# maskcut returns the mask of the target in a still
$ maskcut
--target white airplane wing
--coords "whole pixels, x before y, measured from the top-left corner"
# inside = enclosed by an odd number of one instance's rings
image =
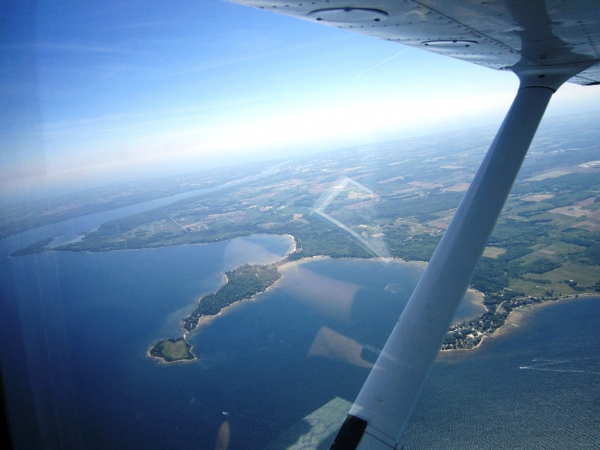
[[[600,83],[600,35],[599,6],[597,0],[529,0],[525,1],[481,0],[321,0],[310,1],[267,0],[229,0],[234,2],[364,34],[456,58],[494,69],[511,70],[516,67],[552,67],[592,62],[592,66],[571,78],[571,82],[586,85]]]
[[[596,0],[345,0],[233,0],[239,3],[365,34],[438,53],[495,69],[512,71],[519,76],[521,83],[515,99],[497,135],[422,277],[332,445],[331,449],[400,449],[400,438],[419,395],[424,379],[439,350],[453,317],[512,186],[552,94],[566,81],[587,85],[600,84],[600,2]]]

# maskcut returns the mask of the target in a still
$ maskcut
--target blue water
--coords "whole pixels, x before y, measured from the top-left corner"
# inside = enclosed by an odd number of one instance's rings
[[[480,449],[515,448],[530,449],[599,448],[600,438],[600,335],[597,324],[600,317],[600,298],[588,297],[577,300],[548,305],[529,313],[519,326],[500,336],[486,340],[476,352],[455,352],[440,356],[432,371],[404,436],[405,448],[457,448]]]
[[[189,338],[198,361],[166,365],[146,356],[147,349],[158,339],[181,336],[179,323],[201,295],[214,291],[223,283],[222,273],[246,262],[264,263],[278,259],[290,249],[288,237],[259,235],[215,244],[93,254],[85,253],[50,252],[19,258],[5,257],[18,243],[40,237],[36,230],[3,242],[1,281],[1,361],[18,448],[89,448],[185,448],[212,449],[226,441],[229,449],[262,449],[298,421],[337,396],[352,402],[423,270],[421,265],[394,263],[384,266],[374,261],[316,259],[283,267],[283,278],[255,301],[241,302],[201,328]],[[407,448],[592,448],[599,441],[600,395],[600,339],[596,324],[600,314],[598,299],[582,299],[541,308],[505,335],[486,340],[478,351],[444,354],[435,365],[404,436]]]
[[[163,368],[145,356],[146,352],[156,339],[181,336],[180,320],[193,309],[195,302],[201,295],[217,290],[224,281],[222,273],[247,262],[266,263],[275,261],[290,250],[290,237],[258,235],[215,244],[93,254],[87,253],[50,252],[19,258],[4,258],[2,272],[2,342],[12,344],[3,346],[1,355],[4,378],[9,388],[9,402],[15,409],[15,419],[23,436],[24,448],[36,446],[27,428],[37,427],[44,442],[59,442],[64,446],[103,447],[104,440],[110,439],[111,446],[131,445],[140,439],[139,429],[132,434],[119,431],[126,424],[132,433],[139,423],[127,421],[127,392],[146,384],[144,380],[154,380],[147,388],[156,392],[150,403],[157,405],[172,395],[154,383]],[[162,412],[169,411],[174,404],[169,401]],[[148,392],[144,392],[142,403],[147,403]],[[132,415],[137,418],[143,406]]]
[[[255,236],[240,240],[249,245],[230,243],[96,254],[55,252],[10,260],[19,264],[23,278],[14,280],[18,288],[18,316],[23,327],[28,373],[33,389],[44,440],[63,440],[71,445],[80,441],[85,448],[132,448],[142,444],[157,448],[214,448],[215,435],[227,412],[231,430],[231,448],[262,448],[281,431],[334,396],[352,397],[369,370],[363,367],[351,367],[338,357],[309,356],[310,349],[321,328],[381,348],[422,268],[395,264],[386,269],[376,262],[318,260],[286,269],[279,286],[262,295],[259,301],[242,303],[204,327],[189,339],[200,359],[194,363],[164,365],[146,356],[146,351],[156,339],[180,335],[179,322],[199,295],[216,290],[222,282],[221,272],[242,264],[251,254],[253,262],[267,262],[288,251],[290,242],[286,237]],[[383,312],[385,321],[372,328],[371,324]],[[340,385],[339,370],[348,375],[347,382]],[[384,291],[394,281],[394,294]]]

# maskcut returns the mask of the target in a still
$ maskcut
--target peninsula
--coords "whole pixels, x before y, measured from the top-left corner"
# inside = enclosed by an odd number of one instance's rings
[[[30,245],[24,248],[15,251],[10,254],[11,257],[25,256],[43,252],[48,250],[48,245],[54,241],[55,237],[48,237],[48,238],[41,240]]]
[[[196,330],[201,317],[218,315],[222,309],[240,301],[252,298],[256,294],[263,292],[282,277],[277,268],[279,263],[267,265],[254,265],[246,264],[226,273],[226,283],[215,293],[209,294],[201,298],[195,310],[187,317],[183,319],[182,326],[186,333]],[[162,340],[155,344],[149,351],[150,356],[161,359],[166,362],[197,359],[191,351],[191,347],[184,337]]]
[[[201,317],[217,315],[222,309],[230,305],[239,301],[249,299],[255,295],[264,291],[281,277],[276,264],[266,265],[252,265],[247,264],[225,273],[227,281],[217,292],[201,298],[195,310],[187,317],[183,321],[183,327],[185,331],[190,332],[196,329],[199,321]]]

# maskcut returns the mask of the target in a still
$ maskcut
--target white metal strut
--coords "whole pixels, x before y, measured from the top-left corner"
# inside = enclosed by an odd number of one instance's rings
[[[514,101],[501,127],[431,260],[365,383],[332,446],[332,450],[399,448],[399,440],[417,400],[427,373],[436,357],[456,311],[465,293],[477,262],[481,256],[514,182],[547,106],[555,90],[572,74],[566,71],[545,77],[542,73],[520,72],[521,85]]]

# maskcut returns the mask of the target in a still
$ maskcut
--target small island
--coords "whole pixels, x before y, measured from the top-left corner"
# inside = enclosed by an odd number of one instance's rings
[[[217,315],[222,309],[234,303],[242,300],[249,299],[255,295],[264,291],[278,280],[281,276],[277,268],[277,264],[265,265],[252,265],[247,264],[225,273],[227,281],[216,293],[210,294],[202,298],[195,309],[189,316],[184,319],[182,324],[185,331],[190,332],[195,330],[201,317]]]
[[[191,352],[191,345],[182,337],[180,338],[176,338],[163,340],[157,343],[150,349],[149,353],[152,357],[159,358],[167,362],[183,361],[196,359],[195,355]]]

